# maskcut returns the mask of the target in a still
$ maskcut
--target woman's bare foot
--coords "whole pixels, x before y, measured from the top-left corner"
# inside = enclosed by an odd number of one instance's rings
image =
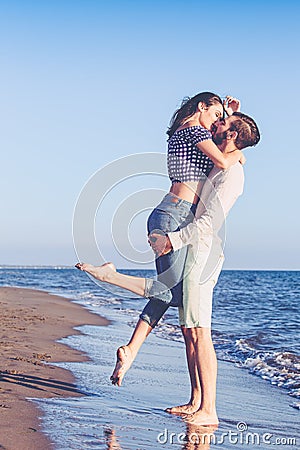
[[[113,275],[116,271],[116,269],[113,263],[109,262],[106,263],[100,266],[94,266],[90,264],[80,263],[78,263],[74,266],[77,268],[88,273],[97,279],[104,282],[108,282],[112,279]]]
[[[123,378],[125,374],[129,369],[134,359],[131,351],[129,347],[127,346],[122,346],[118,348],[117,353],[117,360],[114,371],[110,378],[112,382],[112,384],[116,385],[121,386]]]
[[[200,402],[199,400],[199,403],[195,404],[193,403],[189,403],[182,405],[177,406],[169,408],[168,407],[165,411],[171,414],[179,414],[177,415],[184,414],[192,414],[199,410]]]
[[[188,423],[190,424],[208,426],[217,426],[219,423],[218,417],[216,411],[211,412],[207,412],[203,410],[199,409],[199,410],[192,414],[187,414],[182,416],[183,420]]]

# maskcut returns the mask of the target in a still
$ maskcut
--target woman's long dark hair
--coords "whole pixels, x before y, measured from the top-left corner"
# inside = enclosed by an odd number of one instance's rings
[[[181,107],[177,110],[176,110],[171,119],[169,127],[167,131],[167,135],[171,138],[174,133],[183,123],[187,118],[192,116],[197,110],[199,102],[202,102],[208,107],[214,104],[220,103],[223,107],[221,98],[217,95],[213,93],[209,92],[203,92],[198,94],[191,98],[189,97],[185,97],[182,102]]]

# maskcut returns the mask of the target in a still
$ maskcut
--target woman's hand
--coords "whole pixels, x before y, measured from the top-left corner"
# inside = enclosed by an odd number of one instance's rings
[[[167,254],[172,250],[172,246],[170,240],[168,236],[155,233],[153,233],[149,235],[149,237],[148,241],[151,246],[157,257]]]
[[[240,111],[240,108],[241,104],[240,100],[231,96],[226,96],[226,98],[223,102],[223,105],[224,109],[228,116],[232,115],[234,113],[232,112],[236,112]]]

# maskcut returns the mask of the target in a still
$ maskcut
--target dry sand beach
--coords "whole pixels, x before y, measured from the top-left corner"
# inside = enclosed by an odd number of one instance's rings
[[[0,340],[1,355],[0,364],[0,448],[8,450],[28,450],[53,448],[49,440],[41,431],[39,417],[42,413],[33,403],[26,400],[27,397],[44,398],[63,396],[81,396],[80,391],[75,387],[73,375],[69,371],[55,366],[51,366],[51,362],[66,361],[85,361],[89,359],[84,354],[65,345],[56,342],[59,338],[79,333],[72,327],[84,324],[99,325],[106,325],[108,321],[67,299],[36,290],[15,288],[0,288],[1,335]]]

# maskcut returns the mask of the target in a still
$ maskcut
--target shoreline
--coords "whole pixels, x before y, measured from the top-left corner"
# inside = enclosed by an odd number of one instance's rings
[[[90,359],[87,355],[57,341],[61,338],[82,333],[73,327],[84,325],[92,325],[103,326],[108,325],[109,321],[66,298],[35,289],[11,287],[0,287],[0,312],[2,320],[0,339],[1,354],[0,359],[0,449],[13,450],[20,448],[24,450],[53,449],[53,444],[41,429],[41,420],[42,410],[27,398],[79,397],[85,395],[76,388],[74,375],[68,370],[51,365],[51,362],[84,362]]]

